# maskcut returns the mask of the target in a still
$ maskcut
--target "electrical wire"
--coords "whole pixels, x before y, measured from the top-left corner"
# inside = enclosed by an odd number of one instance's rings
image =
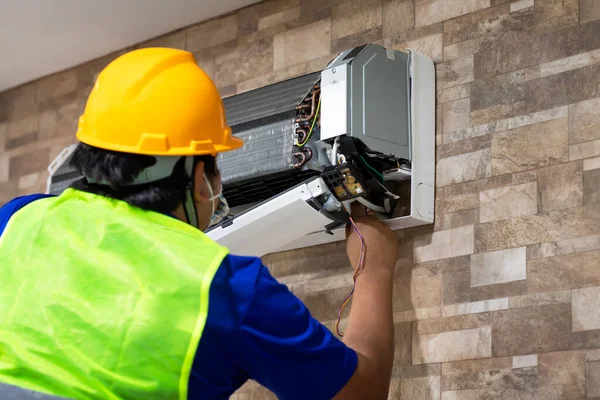
[[[384,176],[378,171],[370,165],[368,163],[365,158],[361,155],[360,154],[360,159],[362,160],[366,167],[374,173],[384,182]]]
[[[359,261],[356,269],[353,276],[353,286],[351,291],[345,299],[340,307],[338,311],[338,317],[335,325],[335,329],[338,336],[342,337],[345,335],[340,331],[339,327],[343,312],[344,309],[352,297],[354,293],[356,284],[356,280],[364,268],[364,261],[366,246],[364,238],[362,234],[351,216],[349,219],[351,224],[353,228],[356,232],[360,239],[361,243],[361,247]]]
[[[306,138],[303,142],[298,145],[300,147],[304,146],[309,140],[312,135],[317,119],[319,116],[321,102],[321,98],[319,98],[316,111],[313,120],[310,130]]]
[[[330,158],[331,165],[335,166],[338,165],[337,154],[338,154],[339,142],[339,137],[336,137],[333,144],[331,153]]]

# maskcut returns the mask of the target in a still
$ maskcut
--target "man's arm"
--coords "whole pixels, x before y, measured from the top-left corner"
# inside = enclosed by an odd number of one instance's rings
[[[354,210],[354,219],[366,242],[366,253],[364,271],[358,276],[349,325],[343,343],[311,316],[305,305],[283,285],[279,283],[272,277],[259,259],[244,257],[228,256],[233,267],[229,279],[237,312],[240,317],[238,330],[228,342],[237,365],[244,376],[255,380],[275,393],[279,398],[288,400],[303,399],[385,399],[387,395],[393,358],[393,329],[391,305],[392,276],[397,256],[397,240],[392,231],[373,216],[366,216],[363,209]],[[355,232],[350,232],[347,241],[347,249],[350,260],[355,269],[358,263],[361,243]]]
[[[361,399],[387,399],[394,356],[394,331],[392,311],[392,295],[393,273],[397,258],[397,239],[393,232],[374,216],[367,216],[363,208],[355,206],[352,211],[353,218],[365,241],[366,253],[364,260],[364,269],[357,278],[349,321],[344,337],[343,342],[357,353],[358,365],[352,378],[336,396],[334,400]],[[349,231],[347,246],[348,255],[355,270],[359,262],[361,242],[358,234],[353,230]]]

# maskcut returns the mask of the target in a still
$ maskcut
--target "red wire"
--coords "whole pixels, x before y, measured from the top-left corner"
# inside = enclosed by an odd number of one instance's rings
[[[364,268],[365,245],[365,241],[363,236],[351,216],[349,219],[352,226],[358,235],[360,239],[361,243],[361,247],[359,261],[358,265],[353,276],[353,286],[351,291],[345,299],[340,307],[338,311],[338,317],[335,325],[335,329],[338,336],[342,337],[344,336],[342,332],[340,332],[339,326],[343,311],[345,307],[348,303],[352,297],[354,293],[356,284],[356,280],[358,276]]]

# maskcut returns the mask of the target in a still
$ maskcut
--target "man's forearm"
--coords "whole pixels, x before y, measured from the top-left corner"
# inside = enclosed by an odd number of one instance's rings
[[[374,398],[386,398],[394,356],[394,332],[392,308],[393,271],[388,268],[376,268],[366,265],[364,271],[357,279],[348,326],[345,333],[343,341],[359,354],[359,366],[361,374],[371,375],[373,389],[380,387],[386,393],[373,393]]]

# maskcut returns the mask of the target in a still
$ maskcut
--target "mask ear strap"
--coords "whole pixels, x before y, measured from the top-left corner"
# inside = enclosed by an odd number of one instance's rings
[[[186,196],[184,204],[184,209],[188,223],[194,227],[198,227],[198,216],[196,206],[194,200],[194,156],[189,156],[185,158],[185,169],[189,179],[189,183],[186,192]]]

